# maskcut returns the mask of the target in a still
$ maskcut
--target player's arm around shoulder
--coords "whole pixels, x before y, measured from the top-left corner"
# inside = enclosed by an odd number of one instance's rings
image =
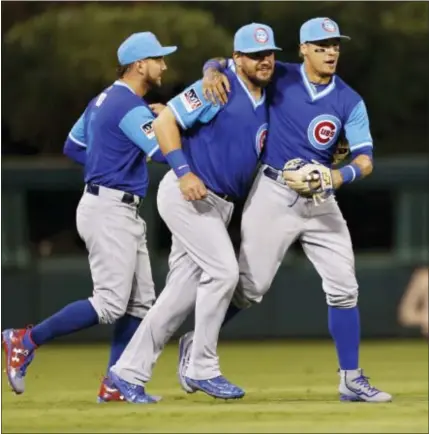
[[[203,67],[203,81],[202,79],[203,93],[204,97],[215,105],[219,104],[223,105],[228,102],[228,94],[230,91],[230,83],[228,78],[224,72],[228,67],[232,67],[232,59],[220,58],[213,58],[206,62]]]

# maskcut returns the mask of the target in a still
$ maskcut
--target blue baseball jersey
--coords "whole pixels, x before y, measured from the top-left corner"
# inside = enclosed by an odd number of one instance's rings
[[[303,65],[277,62],[272,82],[267,90],[269,105],[270,128],[264,152],[261,158],[262,162],[278,169],[282,169],[286,161],[295,158],[301,158],[307,161],[314,160],[330,167],[339,137],[342,135],[347,139],[352,153],[362,148],[373,146],[366,107],[360,95],[356,92],[337,76],[334,76],[329,84],[325,86],[316,86],[308,81]]]
[[[152,123],[155,117],[148,104],[123,82],[117,80],[113,85],[106,89],[90,102],[82,115],[71,130],[65,145],[65,151],[72,148],[71,143],[87,150],[84,159],[85,169],[85,182],[119,190],[144,197],[146,193],[149,182],[146,161],[146,156],[152,156],[160,150],[152,127]]]
[[[197,81],[167,103],[183,130],[182,137],[182,147],[192,172],[198,176],[208,188],[216,193],[228,195],[238,198],[246,195],[251,184],[267,134],[268,124],[268,113],[265,94],[257,101],[252,96],[243,82],[232,69],[225,72],[228,76],[231,86],[228,104],[214,106],[204,98],[202,90],[202,81]]]

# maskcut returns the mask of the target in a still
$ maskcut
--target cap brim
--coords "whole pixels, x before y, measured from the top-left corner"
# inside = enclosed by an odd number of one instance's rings
[[[236,50],[238,51],[245,54],[249,53],[254,53],[266,51],[282,51],[282,48],[281,48],[274,46],[265,46],[267,47],[256,48],[252,48],[240,50]]]
[[[161,48],[159,56],[165,56],[173,53],[177,50],[177,46],[169,46],[165,47],[162,47],[162,50]]]
[[[351,40],[351,37],[344,35],[339,35],[335,36],[331,36],[323,37],[316,39],[314,39],[303,42],[301,43],[309,43],[314,42],[331,39],[336,39]]]

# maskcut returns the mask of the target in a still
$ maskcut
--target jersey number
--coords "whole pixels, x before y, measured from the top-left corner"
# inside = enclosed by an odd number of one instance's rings
[[[104,93],[101,93],[98,97],[96,103],[95,101],[95,106],[98,107],[102,106],[101,105],[104,101],[107,96],[107,94],[103,92]]]

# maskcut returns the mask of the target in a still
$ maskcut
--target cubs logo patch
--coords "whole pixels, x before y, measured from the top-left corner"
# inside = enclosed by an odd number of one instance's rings
[[[256,135],[255,148],[256,152],[258,156],[260,155],[265,145],[268,131],[268,123],[264,123],[258,130]]]
[[[324,114],[316,117],[311,122],[308,128],[307,136],[310,143],[315,148],[320,150],[327,149],[335,143],[340,133],[342,126],[341,121],[336,117],[328,114]]]
[[[192,88],[180,94],[180,98],[185,108],[188,113],[192,112],[202,106],[203,104],[196,91],[194,88]]]
[[[263,44],[267,43],[269,38],[268,34],[266,30],[262,28],[257,28],[254,35],[257,42]]]
[[[153,121],[150,121],[140,126],[143,132],[149,140],[155,138],[155,134],[152,125]]]
[[[329,19],[325,19],[322,23],[322,27],[325,31],[330,32],[334,32],[336,31],[336,27],[334,23]]]

